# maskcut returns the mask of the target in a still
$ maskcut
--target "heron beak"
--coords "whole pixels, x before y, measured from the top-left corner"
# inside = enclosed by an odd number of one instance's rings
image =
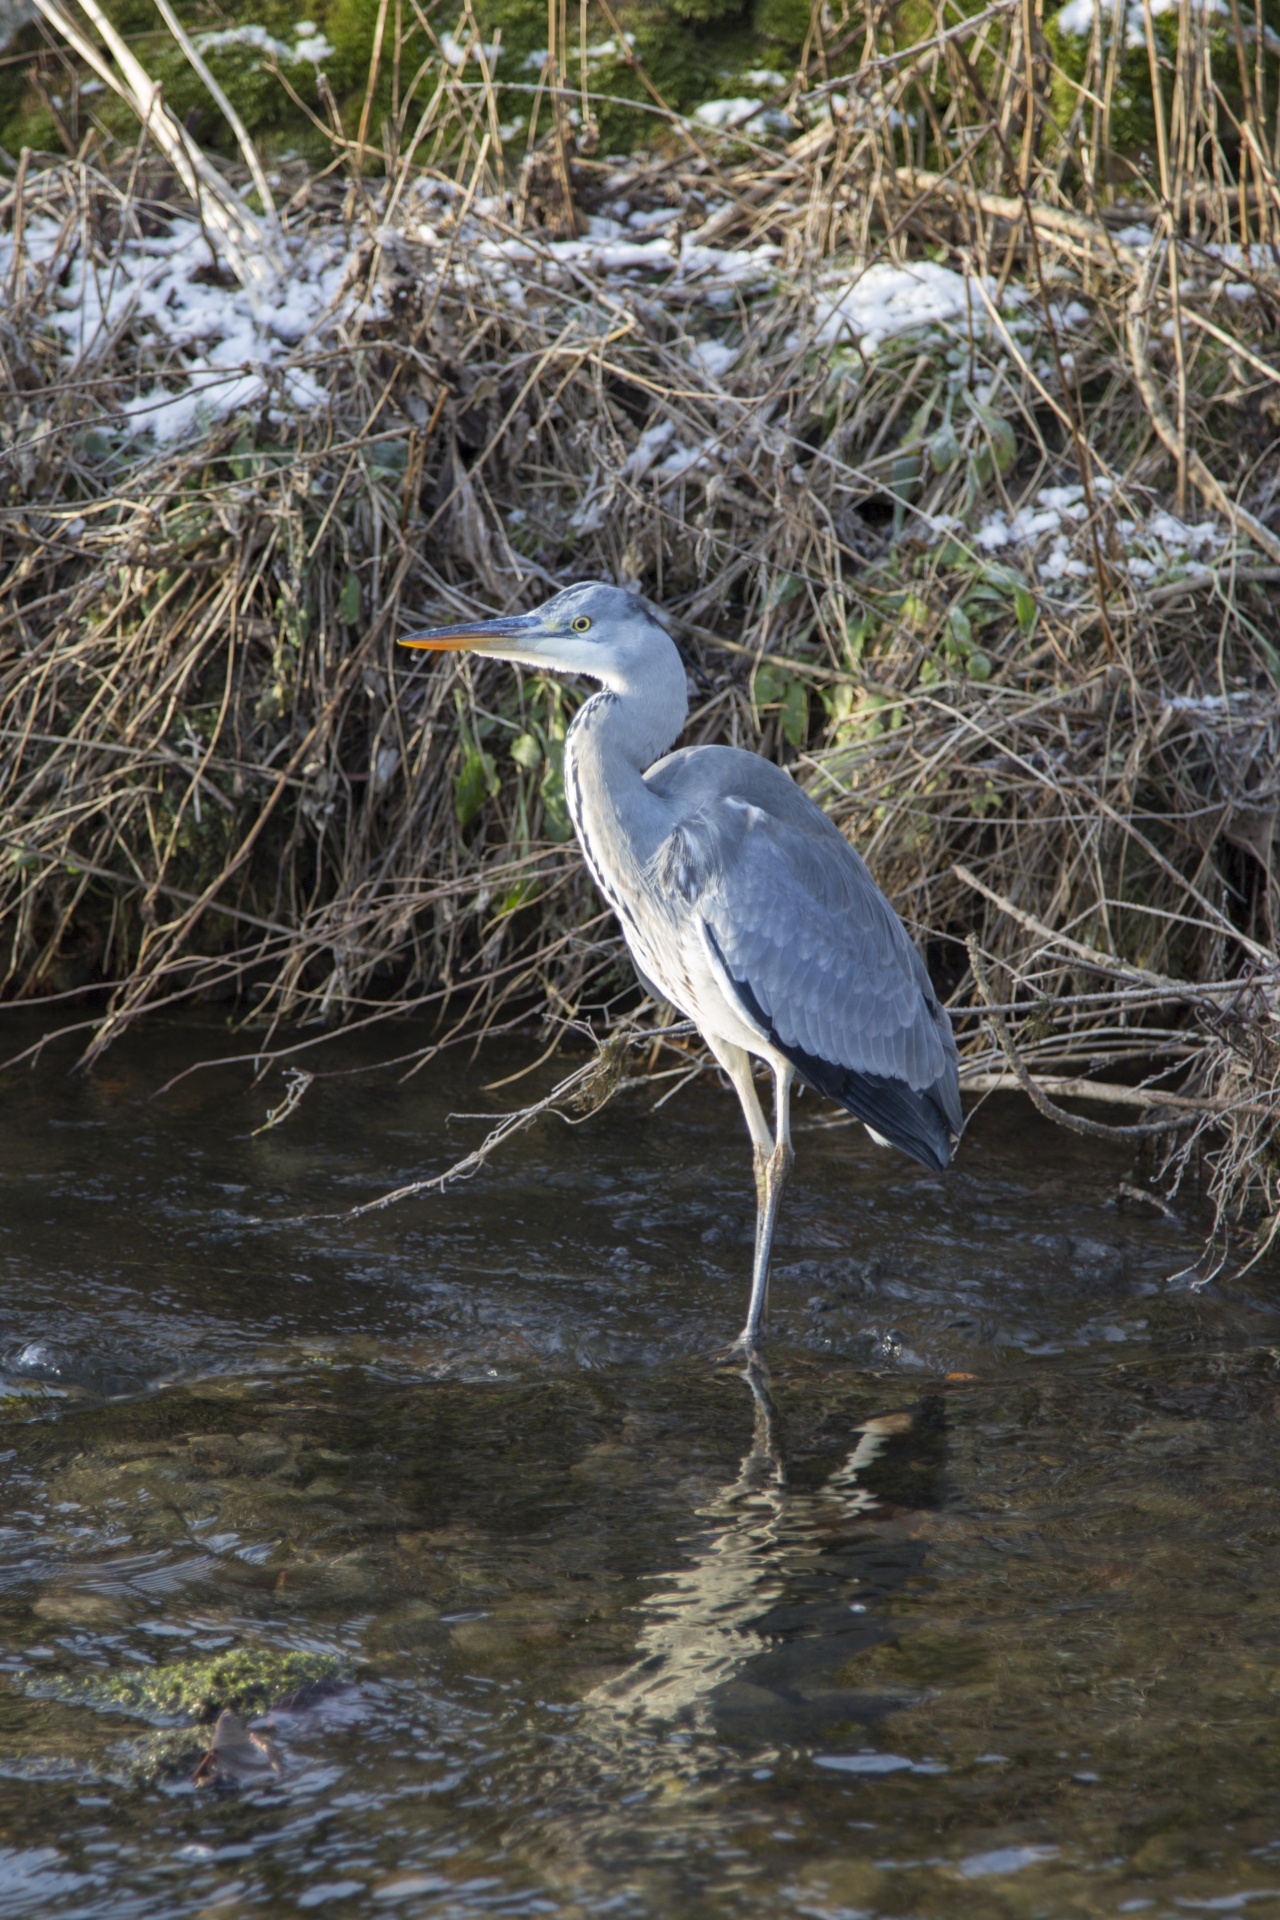
[[[529,647],[548,637],[544,623],[536,613],[501,617],[490,620],[460,623],[402,637],[397,644],[411,648],[438,651],[467,649],[483,652],[502,654],[514,646]]]

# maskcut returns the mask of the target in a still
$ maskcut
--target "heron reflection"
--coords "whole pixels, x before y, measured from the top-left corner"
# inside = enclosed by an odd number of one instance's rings
[[[817,1573],[819,1561],[829,1557],[833,1537],[857,1521],[874,1519],[882,1506],[865,1477],[895,1436],[910,1433],[917,1420],[911,1412],[895,1412],[863,1420],[853,1431],[854,1445],[818,1489],[802,1491],[788,1485],[777,1414],[766,1373],[757,1363],[742,1374],[751,1393],[754,1413],[752,1440],[734,1482],[696,1512],[705,1527],[686,1564],[661,1576],[661,1584],[645,1603],[633,1665],[593,1690],[584,1703],[591,1719],[622,1716],[702,1727],[712,1725],[728,1685],[778,1647],[780,1637],[769,1621],[797,1583]],[[847,1574],[834,1601],[849,1616]]]

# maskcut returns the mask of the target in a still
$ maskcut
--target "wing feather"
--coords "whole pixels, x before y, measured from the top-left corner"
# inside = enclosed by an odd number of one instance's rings
[[[945,1165],[961,1123],[954,1038],[917,951],[860,857],[819,810],[793,787],[786,818],[728,793],[704,797],[660,846],[653,864],[657,887],[678,891],[702,927],[708,946],[747,1013],[810,1080],[931,1165]]]

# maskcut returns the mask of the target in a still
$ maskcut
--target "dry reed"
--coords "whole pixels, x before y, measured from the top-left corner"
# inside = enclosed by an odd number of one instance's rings
[[[4,623],[0,631],[0,923],[8,1001],[64,998],[90,1061],[145,1010],[223,996],[251,1008],[248,1056],[295,1073],[275,1121],[294,1109],[329,1028],[433,1009],[439,1045],[546,1016],[548,1040],[626,1005],[629,969],[567,842],[556,754],[568,709],[558,689],[469,662],[406,668],[394,641],[409,622],[525,603],[582,576],[633,581],[667,610],[700,687],[686,739],[731,741],[780,755],[857,840],[946,983],[971,1090],[1021,1086],[1064,1124],[1154,1144],[1163,1194],[1202,1172],[1215,1211],[1214,1259],[1265,1250],[1280,1230],[1280,975],[1276,954],[1280,736],[1280,354],[1280,164],[1261,71],[1234,10],[1243,83],[1233,95],[1211,58],[1212,16],[1184,8],[1173,52],[1147,21],[1158,157],[1151,180],[1110,139],[1117,54],[1096,31],[1082,79],[1059,71],[1030,4],[1003,0],[902,47],[869,21],[811,56],[786,99],[795,137],[769,145],[692,127],[654,103],[655,151],[618,163],[578,155],[550,60],[518,180],[503,174],[499,92],[484,61],[440,66],[383,130],[384,175],[367,174],[368,113],[354,138],[334,122],[331,175],[274,180],[296,238],[342,226],[352,249],[346,288],[327,320],[270,369],[260,402],[156,446],[121,417],[183,374],[165,332],[130,319],[75,359],[50,323],[73,252],[108,277],[121,247],[173,219],[175,180],[147,145],[21,165],[0,206],[12,235],[4,316]],[[964,318],[866,343],[840,316],[860,273],[924,259],[965,274]],[[684,269],[610,266],[607,252],[558,245],[622,199],[683,248]],[[1213,519],[1183,552],[1165,509],[1190,517],[1199,502]],[[1115,1127],[1060,1107],[1084,1096],[1132,1117]],[[31,265],[22,233],[56,222],[53,253]],[[299,410],[286,382],[301,373],[323,400]]]

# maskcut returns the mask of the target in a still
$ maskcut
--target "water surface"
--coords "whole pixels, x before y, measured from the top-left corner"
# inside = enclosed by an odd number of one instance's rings
[[[708,1075],[661,1110],[632,1092],[580,1127],[546,1120],[466,1185],[348,1223],[321,1218],[449,1163],[483,1136],[482,1119],[551,1085],[553,1064],[511,1090],[485,1091],[523,1056],[318,1082],[283,1127],[252,1136],[281,1091],[230,1065],[154,1089],[217,1045],[216,1027],[172,1024],[120,1043],[88,1078],[53,1057],[4,1081],[0,1130],[0,1916],[470,1915],[771,1916],[1280,1913],[1280,1534],[1276,1506],[1280,1331],[1275,1268],[1197,1291],[1184,1273],[1199,1225],[1190,1206],[1169,1220],[1118,1195],[1130,1158],[1047,1127],[1019,1101],[987,1103],[946,1180],[926,1174],[801,1105],[798,1174],[779,1229],[768,1385],[719,1357],[745,1312],[754,1198],[736,1104]]]

